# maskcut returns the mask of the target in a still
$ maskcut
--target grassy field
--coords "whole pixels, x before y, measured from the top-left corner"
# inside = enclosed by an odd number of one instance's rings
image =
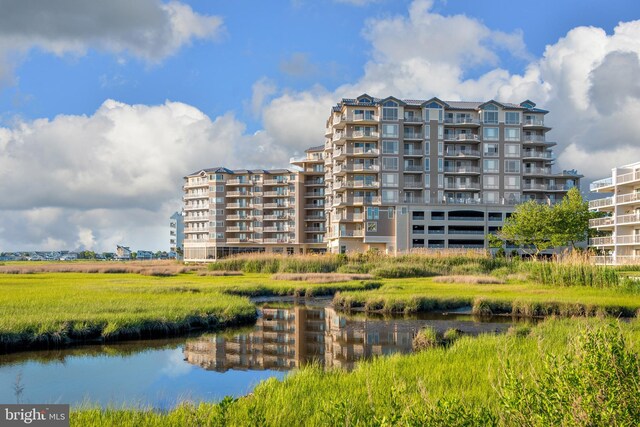
[[[375,284],[359,281],[325,284],[317,284],[295,281],[275,281],[265,275],[221,276],[200,276],[194,273],[163,277],[147,276],[137,274],[41,273],[37,274],[0,274],[0,349],[9,350],[29,345],[33,346],[57,344],[61,345],[77,340],[103,339],[108,340],[169,335],[198,328],[215,328],[250,322],[256,318],[255,308],[246,295],[321,295],[332,294],[337,290],[372,288]]]
[[[522,394],[531,387],[528,375],[532,373],[534,377],[550,364],[548,355],[574,357],[579,369],[593,371],[590,360],[580,358],[585,349],[574,343],[582,331],[608,327],[610,321],[594,318],[556,319],[552,318],[529,329],[503,335],[484,335],[476,338],[462,337],[449,347],[431,349],[411,355],[384,357],[359,364],[357,369],[349,373],[341,370],[324,371],[319,367],[307,367],[289,376],[282,383],[274,379],[261,383],[250,396],[236,400],[227,399],[218,404],[184,405],[166,414],[140,410],[116,410],[86,409],[74,412],[71,419],[73,425],[165,426],[186,425],[271,425],[275,426],[294,425],[318,426],[331,425],[424,425],[455,426],[518,425],[505,418],[510,400],[505,397],[504,385],[507,371],[523,379]],[[623,385],[629,388],[624,392],[640,396],[640,388],[637,355],[640,350],[640,322],[636,319],[630,322],[620,322],[618,326],[626,342],[622,348],[636,356],[636,365],[631,365],[631,378],[616,378],[607,371],[608,354],[620,350],[611,344],[603,351],[591,354],[604,372],[593,373],[593,381],[613,381],[612,387]],[[586,395],[572,396],[576,405],[590,396]],[[542,419],[531,419],[531,425],[549,425]],[[562,425],[610,425],[609,424],[582,422]],[[603,397],[605,384],[594,391]],[[598,412],[597,402],[587,402]],[[607,405],[619,404],[614,398]],[[636,404],[637,398],[628,405]],[[582,374],[589,379],[591,374]]]
[[[334,297],[334,305],[338,308],[348,309],[361,308],[370,311],[397,312],[414,312],[438,309],[448,309],[471,306],[477,314],[511,313],[524,316],[556,314],[561,315],[593,315],[603,313],[633,317],[640,308],[640,294],[635,289],[617,288],[597,288],[580,286],[570,287],[559,287],[537,284],[530,281],[511,280],[503,284],[443,283],[431,278],[407,278],[405,279],[385,279],[382,286],[378,289],[366,291],[340,292]]]

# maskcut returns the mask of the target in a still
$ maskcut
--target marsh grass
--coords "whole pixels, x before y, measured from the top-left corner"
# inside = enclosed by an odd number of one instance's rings
[[[326,370],[319,366],[307,366],[286,377],[283,381],[272,379],[260,383],[251,395],[238,399],[229,398],[219,404],[183,405],[165,414],[149,411],[127,410],[87,410],[73,411],[71,420],[73,425],[143,425],[165,426],[188,425],[225,425],[232,426],[265,425],[302,425],[307,426],[344,425],[510,426],[523,424],[508,422],[504,415],[509,406],[501,399],[502,385],[510,372],[517,377],[530,372],[544,380],[546,354],[561,358],[574,351],[573,337],[590,328],[600,328],[609,322],[601,319],[549,319],[533,327],[528,335],[503,334],[459,337],[448,346],[439,346],[409,355],[395,355],[362,362],[351,372],[335,369]],[[619,328],[624,340],[624,352],[637,354],[640,349],[640,326],[638,321],[620,323]],[[605,390],[612,408],[624,405],[623,398],[637,391],[637,385],[623,378],[628,389],[617,397],[614,388]],[[526,396],[531,389],[531,382],[525,382],[517,392]],[[571,422],[556,425],[605,425],[601,424],[580,424],[580,418]],[[606,339],[600,344],[603,349],[609,348],[612,342]],[[606,384],[616,384],[611,375],[605,375]],[[608,425],[624,425],[610,418]],[[624,406],[632,409],[635,399]],[[581,370],[590,367],[580,362]],[[571,416],[570,406],[563,410]],[[528,425],[555,425],[540,423]],[[612,372],[608,365],[601,365]]]
[[[126,274],[138,274],[152,276],[171,276],[204,269],[206,267],[194,265],[187,266],[176,261],[154,260],[155,261],[101,262],[80,261],[78,262],[51,262],[35,263],[27,262],[13,263],[0,266],[0,274],[22,274],[55,273]]]
[[[0,274],[0,351],[13,351],[24,348],[53,347],[88,341],[111,341],[177,335],[196,329],[214,329],[253,322],[256,317],[256,306],[246,297],[253,295],[297,295],[301,296],[330,295],[339,290],[363,290],[378,287],[381,283],[358,281],[329,284],[300,283],[293,281],[274,281],[263,275],[223,276],[199,276],[195,274],[184,274],[176,276],[156,277],[130,273],[110,274],[66,273]]]
[[[461,276],[444,276],[436,277],[432,280],[437,283],[448,283],[471,284],[503,284],[506,282],[504,280],[491,276],[484,275],[482,276]]]
[[[344,282],[356,280],[366,280],[374,278],[369,274],[351,274],[329,273],[280,273],[271,276],[273,280],[305,281],[315,283],[329,283]]]

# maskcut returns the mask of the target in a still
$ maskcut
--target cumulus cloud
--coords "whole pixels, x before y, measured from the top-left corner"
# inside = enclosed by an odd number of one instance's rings
[[[307,53],[301,52],[294,52],[290,57],[280,62],[279,67],[280,71],[291,77],[307,77],[315,74],[318,70],[317,66],[311,62]]]
[[[0,211],[0,219],[4,229],[0,239],[0,249],[22,247],[94,248],[111,249],[117,243],[127,243],[133,240],[144,241],[144,236],[160,236],[155,248],[167,246],[166,224],[168,216],[180,206],[182,176],[201,168],[219,165],[230,167],[276,167],[287,154],[264,132],[247,136],[245,125],[229,114],[212,119],[194,107],[181,103],[168,101],[161,105],[132,105],[107,99],[92,116],[60,115],[51,120],[18,121],[10,128],[0,128]]]
[[[52,2],[43,2],[32,0],[3,0],[0,5],[0,81],[10,78],[13,65],[33,47],[58,55],[68,54],[81,55],[91,48],[110,53],[131,55],[149,62],[156,62],[174,53],[184,45],[195,39],[219,39],[224,32],[222,19],[217,16],[207,16],[196,13],[188,5],[175,1],[164,3],[158,0],[113,0],[104,2],[67,0]]]

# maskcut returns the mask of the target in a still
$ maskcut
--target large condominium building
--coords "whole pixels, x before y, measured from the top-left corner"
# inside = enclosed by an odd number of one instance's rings
[[[596,264],[615,264],[615,265],[640,263],[640,162],[613,168],[611,177],[593,182],[590,187],[591,191],[599,193],[613,193],[609,196],[589,202],[589,207],[593,210],[604,213],[604,217],[590,220],[590,227],[598,231],[603,236],[590,239],[590,246],[598,250],[601,254],[595,257]]]
[[[214,259],[232,253],[253,250],[293,253],[326,250],[336,253],[376,249],[390,254],[417,248],[487,248],[486,235],[498,230],[518,202],[531,199],[550,204],[560,200],[571,187],[578,186],[581,176],[574,171],[552,172],[554,143],[545,138],[550,128],[543,123],[547,111],[537,108],[533,102],[525,101],[518,105],[498,102],[447,102],[434,98],[424,101],[374,98],[365,94],[355,99],[344,99],[333,107],[326,124],[325,145],[309,148],[304,158],[291,161],[300,171],[231,171],[223,168],[203,170],[185,177],[185,260]]]

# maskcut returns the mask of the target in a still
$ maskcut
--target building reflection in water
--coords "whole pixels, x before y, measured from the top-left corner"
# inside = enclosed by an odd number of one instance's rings
[[[340,367],[348,370],[353,369],[357,360],[399,352],[408,353],[412,351],[412,340],[416,333],[427,324],[424,320],[412,319],[397,319],[387,320],[339,315],[330,307],[313,308],[304,306],[297,306],[289,308],[276,308],[264,307],[252,332],[230,336],[210,335],[187,341],[184,351],[185,359],[190,363],[211,370],[222,372],[232,369],[239,370],[288,370],[313,362],[319,363],[327,367]],[[454,322],[447,320],[428,323],[442,332],[447,328],[474,329],[465,332],[476,333],[480,332],[473,322]],[[485,324],[483,330],[506,329],[509,323]]]

